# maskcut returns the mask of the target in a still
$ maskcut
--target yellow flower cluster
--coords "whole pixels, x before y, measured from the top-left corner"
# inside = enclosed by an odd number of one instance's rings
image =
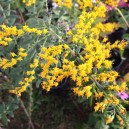
[[[86,96],[87,98],[91,96],[92,95],[94,96],[96,100],[101,99],[102,102],[97,102],[95,108],[94,106],[95,111],[102,111],[102,112],[110,105],[114,105],[116,106],[120,104],[118,97],[114,94],[114,90],[116,92],[121,92],[127,90],[128,90],[125,83],[123,83],[120,85],[116,85],[116,81],[115,80],[118,76],[117,72],[111,70],[101,71],[102,68],[109,69],[110,69],[112,65],[112,61],[107,60],[110,56],[110,50],[114,48],[122,49],[128,44],[124,41],[120,41],[122,42],[117,41],[113,44],[111,46],[110,42],[107,42],[107,38],[104,38],[103,41],[100,41],[100,35],[106,34],[111,32],[118,27],[120,26],[115,23],[101,23],[97,21],[97,19],[105,17],[106,9],[105,5],[100,3],[98,6],[94,7],[92,11],[90,12],[82,11],[82,13],[79,17],[79,22],[75,25],[75,29],[68,31],[68,35],[72,37],[72,42],[82,47],[83,49],[81,53],[80,54],[80,59],[81,59],[83,63],[82,64],[78,64],[78,66],[74,66],[74,68],[76,68],[77,73],[75,78],[70,77],[72,78],[70,79],[75,80],[76,84],[77,87],[73,88],[73,92],[77,94],[79,96]],[[107,119],[107,123],[110,123],[112,120]],[[101,84],[105,83],[105,86],[101,85]],[[94,82],[96,82],[91,84],[92,80]],[[94,68],[96,72],[94,74]],[[90,85],[86,85],[89,83],[90,81]],[[101,90],[101,88],[105,90],[105,91]],[[108,93],[105,92],[107,91]],[[107,98],[105,97],[108,96]]]
[[[95,98],[98,99],[102,97],[103,95],[104,97],[104,93],[100,91],[99,92],[95,92]]]
[[[111,46],[109,42],[108,43],[106,38],[101,42],[98,37],[102,34],[100,33],[108,32],[112,32],[114,28],[118,27],[118,25],[114,23],[113,24],[109,23],[103,24],[97,21],[96,19],[100,18],[105,17],[106,8],[103,4],[99,4],[98,7],[93,8],[93,11],[89,12],[83,11],[79,18],[79,22],[75,25],[75,29],[68,32],[68,35],[72,37],[72,41],[78,45],[80,45],[83,47],[83,51],[80,54],[81,63],[77,65],[75,61],[70,61],[68,55],[72,53],[70,50],[70,46],[69,46],[65,44],[64,45],[52,46],[48,48],[43,47],[42,49],[42,53],[39,54],[39,57],[45,62],[41,64],[42,69],[41,76],[44,80],[42,83],[42,87],[48,91],[54,86],[58,86],[61,81],[66,78],[69,77],[75,82],[76,86],[73,90],[78,96],[84,96],[84,94],[88,98],[92,95],[91,91],[93,87],[97,86],[92,84],[90,85],[85,84],[89,81],[93,81],[92,77],[97,81],[101,83],[103,82],[114,83],[115,80],[118,75],[118,73],[114,71],[112,71],[97,73],[93,74],[93,69],[96,68],[99,70],[103,67],[107,69],[111,68],[112,62],[106,59],[110,56],[110,50],[114,48],[123,48],[126,44],[123,40],[121,45],[117,42]],[[58,59],[63,53],[65,58],[61,59],[62,64],[59,68],[59,63]],[[99,91],[97,94],[95,93],[96,98],[99,98],[103,96],[103,92],[102,91],[100,95]],[[124,87],[123,89],[119,87],[119,91],[124,91]]]
[[[20,29],[16,29],[18,28],[16,26],[10,27],[9,27],[5,25],[1,25],[2,31],[0,31],[0,45],[3,46],[8,46],[9,42],[11,42],[13,39],[12,35],[13,36],[18,37],[22,36],[25,32],[28,33],[33,33],[39,35],[47,34],[48,33],[48,29],[44,29],[40,30],[36,28],[31,28],[28,26],[26,25],[22,27],[24,28]]]
[[[105,0],[105,4],[106,4],[113,7],[117,7],[120,1],[121,0]]]
[[[91,8],[97,3],[105,4],[113,7],[117,7],[119,4],[120,0],[106,0],[104,1],[100,0],[96,0],[94,3],[93,0],[76,0],[75,3],[77,3],[79,6],[79,8],[84,10],[88,7],[89,8]],[[62,6],[70,8],[73,6],[72,0],[54,0],[54,2],[55,2],[60,6]],[[127,2],[127,0],[123,0],[126,2]]]
[[[15,88],[14,90],[10,90],[9,92],[15,94],[19,96],[21,96],[21,93],[26,91],[27,87],[30,86],[35,78],[34,74],[35,76],[35,70],[38,66],[39,60],[38,59],[34,59],[33,63],[31,64],[30,65],[30,70],[27,71],[25,76],[27,76],[22,80],[24,81],[20,81],[19,85],[20,83],[20,86]]]
[[[111,32],[115,29],[114,28],[116,29],[120,26],[118,24],[114,23],[106,23],[104,24],[99,22],[99,23],[96,24],[96,28],[98,28],[100,32],[104,32],[102,33],[107,32]]]
[[[90,86],[85,86],[81,91],[78,87],[74,88],[73,89],[74,93],[77,93],[78,96],[86,96],[88,98],[92,95],[91,88],[92,90],[92,85]]]
[[[55,2],[60,6],[62,6],[70,8],[73,6],[72,0],[52,0]]]
[[[92,69],[91,64],[86,63],[76,66],[74,61],[71,61],[67,59],[69,54],[71,53],[68,45],[64,44],[64,45],[53,46],[48,48],[43,47],[42,49],[42,53],[39,54],[39,57],[44,60],[44,63],[41,64],[42,69],[41,76],[44,80],[42,83],[42,88],[47,90],[48,92],[54,85],[55,87],[59,85],[59,81],[60,82],[64,79],[68,77],[72,77],[70,78],[75,81],[77,86],[82,86],[83,82],[88,81],[89,79],[89,77],[87,77],[87,74],[92,72]],[[78,89],[78,95],[80,95],[84,96],[84,91],[88,99],[91,95],[92,94],[90,90],[91,90],[92,86],[86,86],[83,91],[79,91]],[[59,63],[57,59],[62,55],[60,54],[63,54],[62,65],[59,69],[58,64]],[[74,89],[76,92],[78,88],[74,88]],[[89,68],[89,69],[86,68],[90,67]]]
[[[23,0],[21,1],[27,5],[25,6],[30,6],[36,3],[36,0]]]
[[[128,89],[126,83],[124,82],[120,85],[110,85],[108,86],[108,90],[111,90],[109,91],[113,90],[117,92],[123,92]]]
[[[110,45],[112,49],[115,48],[117,48],[121,50],[122,49],[127,45],[127,42],[124,40],[123,39],[120,43],[120,41],[116,41],[114,44]]]
[[[101,102],[97,102],[95,106],[94,107],[95,112],[98,111],[99,111],[103,112],[108,105],[112,105],[112,104],[117,106],[119,103],[120,102],[118,98],[112,94],[110,94],[109,93],[108,98],[106,98]]]
[[[72,36],[73,42],[78,44],[82,44],[84,49],[83,52],[82,59],[85,62],[89,62],[88,65],[90,62],[90,65],[95,64],[95,66],[98,68],[102,68],[100,67],[105,66],[105,68],[110,68],[112,64],[112,62],[106,59],[110,56],[110,51],[113,47],[117,47],[119,46],[115,45],[111,47],[110,43],[108,44],[107,42],[107,44],[100,42],[99,37],[101,34],[102,33],[106,32],[110,32],[118,25],[114,24],[112,24],[106,23],[108,24],[97,23],[95,24],[97,18],[100,17],[104,17],[105,15],[105,7],[104,5],[100,5],[98,11],[96,7],[92,12],[85,12],[83,11],[79,18],[79,22],[75,25],[76,31],[76,32],[74,31],[70,33]],[[90,68],[89,66],[88,68]]]
[[[44,29],[42,30],[35,28],[30,28],[29,26],[25,25],[26,26],[22,26],[24,27],[22,28],[24,32],[37,34],[38,35],[47,34],[48,33],[48,29]]]
[[[52,46],[48,48],[43,47],[42,49],[42,53],[39,54],[39,56],[43,61],[44,59],[44,63],[41,64],[42,70],[41,74],[41,78],[46,79],[44,80],[47,80],[42,83],[42,87],[48,91],[50,91],[50,89],[54,86],[58,86],[58,83],[64,79],[64,78],[69,76],[69,73],[67,71],[68,71],[69,67],[67,64],[67,68],[66,67],[66,65],[62,67],[65,69],[66,69],[68,70],[66,71],[65,71],[62,69],[55,66],[57,66],[59,62],[58,61],[58,57],[63,51],[63,50],[67,51],[68,47],[69,49],[68,45],[64,44],[65,45]],[[64,56],[64,57],[67,56],[68,52],[66,52]],[[72,67],[70,64],[70,69],[72,69]],[[72,65],[72,62],[71,63]]]
[[[116,7],[120,4],[119,3],[121,0],[105,0],[105,4],[106,4],[115,8]],[[123,0],[125,2],[127,2],[127,0]]]
[[[92,0],[77,0],[78,6],[79,4],[80,9],[86,9],[86,7],[91,7],[92,9],[93,4]]]
[[[112,70],[111,69],[113,62],[108,60],[111,50],[115,48],[122,49],[128,44],[123,40],[121,42],[117,41],[113,44],[107,41],[107,38],[102,36],[111,32],[119,26],[118,24],[114,23],[104,23],[104,19],[106,15],[106,6],[99,1],[101,0],[96,0],[96,4],[91,0],[76,0],[75,3],[78,3],[80,10],[82,11],[78,19],[78,21],[72,29],[67,32],[67,36],[71,39],[71,43],[63,43],[55,46],[51,44],[46,47],[44,44],[40,46],[41,51],[38,55],[38,57],[35,56],[35,58],[32,64],[30,64],[29,69],[25,74],[25,77],[21,80],[19,84],[20,86],[15,88],[14,90],[10,90],[10,92],[21,96],[21,93],[25,91],[32,83],[35,78],[35,74],[36,68],[40,68],[41,70],[40,76],[42,80],[42,88],[46,90],[46,91],[50,91],[52,87],[56,87],[67,78],[70,78],[74,83],[75,87],[73,88],[73,92],[79,96],[86,96],[88,100],[91,96],[95,98],[96,104],[94,107],[95,112],[100,111],[104,112],[104,111],[108,106],[112,105],[116,107],[118,111],[124,114],[126,109],[120,107],[120,101],[116,93],[119,92],[127,91],[128,89],[125,83],[117,85],[116,82],[116,78],[118,77],[118,73]],[[42,35],[49,34],[48,29],[43,29],[31,28],[25,24],[20,30],[16,26],[10,27],[6,27],[8,26],[2,24],[0,34],[0,46],[7,46],[9,42],[13,41],[13,36],[16,37],[22,36],[24,34],[35,34],[39,37]],[[27,56],[27,52],[23,48],[19,48],[18,53],[13,52],[9,54],[11,59],[3,58],[0,59],[0,68],[5,69],[12,67],[18,63],[16,62],[23,60]],[[64,6],[70,8],[73,6],[72,0],[53,0],[60,6]],[[119,0],[112,1],[106,0],[105,3],[114,7],[118,6]],[[35,3],[37,1],[27,0],[22,0],[22,2],[29,6]],[[106,119],[106,124],[112,122],[113,118],[109,115]],[[76,51],[76,48],[80,48],[79,52]],[[104,39],[100,40],[100,35]],[[122,121],[119,117],[119,119],[122,124]]]
[[[21,36],[23,33],[22,29],[17,29],[16,26],[10,27],[9,27],[5,25],[1,25],[2,31],[0,31],[0,45],[5,46],[7,46],[9,42],[10,42],[14,39],[10,36]]]
[[[84,81],[88,81],[89,79],[89,77],[87,77],[87,74],[92,72],[92,69],[91,64],[86,63],[76,66],[74,61],[69,61],[71,60],[67,59],[69,54],[71,54],[71,53],[70,49],[68,45],[64,44],[64,45],[53,46],[48,48],[43,47],[42,49],[42,53],[39,54],[39,57],[44,60],[44,63],[41,64],[42,69],[41,76],[44,80],[42,84],[43,89],[46,89],[48,92],[54,86],[58,86],[59,82],[60,82],[64,79],[68,77],[72,77],[70,78],[75,81],[77,86],[81,86],[82,85]],[[91,96],[91,91],[90,93],[91,87],[92,86],[87,86],[83,89],[88,92],[86,92],[86,96],[89,97]],[[63,55],[62,64],[59,69],[58,65],[59,63],[58,59],[63,53]]]
[[[96,79],[98,81],[106,82],[104,81],[112,82],[118,77],[118,73],[114,71],[107,71],[109,72],[105,73],[104,72],[96,75],[98,76],[94,79]]]
[[[17,27],[16,26],[10,27],[9,27],[5,25],[1,25],[0,38],[0,45],[3,46],[8,46],[9,42],[13,41],[14,37],[19,37],[26,33],[30,33],[38,35],[43,35],[48,33],[48,30],[46,29],[38,30],[40,29],[34,28],[30,28],[30,27],[26,25],[21,29],[17,29]],[[0,67],[5,70],[5,69],[10,68],[17,64],[18,62],[23,60],[27,55],[27,53],[24,48],[21,47],[19,48],[17,53],[11,52],[10,55],[10,59],[4,58],[4,57],[0,59]],[[20,94],[25,91],[28,85],[29,86],[31,84],[34,79],[34,75],[33,77],[34,72],[30,72],[28,70],[26,75],[29,76],[25,78],[23,82],[20,82],[20,84],[21,86],[16,88],[15,90],[12,90],[9,92],[17,94],[18,96],[22,95]],[[34,63],[35,64],[30,64],[30,68],[33,69],[34,69],[38,66],[38,62],[35,58]]]
[[[11,59],[10,60],[5,58],[0,59],[0,67],[5,70],[6,69],[12,67],[17,64],[18,61],[22,61],[27,55],[27,53],[26,53],[24,48],[19,48],[18,53],[18,54],[13,53],[15,52],[10,53]]]

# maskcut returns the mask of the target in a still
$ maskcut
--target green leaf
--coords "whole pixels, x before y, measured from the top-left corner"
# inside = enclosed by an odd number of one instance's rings
[[[41,79],[38,79],[36,82],[36,86],[38,89],[41,83]]]

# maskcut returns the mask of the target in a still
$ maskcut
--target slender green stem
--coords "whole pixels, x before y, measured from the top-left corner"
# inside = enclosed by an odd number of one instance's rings
[[[34,129],[34,127],[32,123],[32,113],[33,99],[32,95],[33,89],[31,85],[29,88],[30,89],[29,92],[29,107],[28,111],[29,119],[29,129],[32,129],[30,128]]]
[[[25,23],[25,20],[23,15],[20,9],[18,9],[18,12],[20,16],[22,22]]]
[[[21,106],[23,109],[25,113],[29,120],[29,126],[33,129],[35,129],[30,117],[30,115],[25,106],[22,100],[19,98]]]
[[[56,31],[53,31],[50,27],[49,31],[52,33],[56,36],[57,36],[61,43],[63,40],[59,35],[54,32]]]
[[[37,42],[33,42],[35,43],[28,49],[27,53],[28,53],[36,47],[36,45],[40,44],[40,42],[44,39],[46,43],[47,37],[50,35],[46,35],[46,36],[42,38],[39,40],[39,36],[36,41]]]
[[[49,0],[46,0],[46,5],[47,13],[49,11],[48,9],[48,5],[47,1]]]
[[[45,1],[42,1],[41,5],[42,5],[38,12],[37,13],[36,17],[37,15],[37,18],[39,18],[39,14],[44,11],[43,10],[43,9]]]
[[[4,12],[4,10],[1,4],[0,5],[0,10],[2,11],[3,15],[4,18],[7,24],[9,23],[6,16]]]
[[[129,25],[126,19],[120,9],[116,8],[115,8],[119,13],[123,19],[128,28],[129,28]]]
[[[10,8],[10,4],[9,2],[8,9],[8,16],[10,16],[10,10],[11,12]]]

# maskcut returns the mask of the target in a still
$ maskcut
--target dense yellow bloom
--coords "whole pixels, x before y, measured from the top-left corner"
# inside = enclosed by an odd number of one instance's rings
[[[105,2],[108,6],[109,5],[113,7],[117,7],[120,1],[121,0],[105,0]]]
[[[108,105],[113,105],[111,104],[115,105],[118,105],[119,103],[119,99],[117,99],[114,95],[110,94],[109,95],[108,97],[110,98],[105,99],[101,102],[97,102],[95,106],[94,107],[95,112],[98,111],[99,111],[103,112]]]
[[[19,96],[21,96],[21,93],[26,91],[27,87],[29,87],[32,83],[35,78],[34,74],[35,76],[35,70],[38,65],[39,61],[38,59],[34,59],[33,63],[31,64],[30,64],[30,70],[26,71],[26,77],[21,81],[19,83],[20,86],[15,88],[14,90],[10,90],[9,92],[15,94]],[[23,50],[22,47],[21,50]],[[31,67],[32,66],[33,64],[33,67]]]
[[[48,33],[48,29],[43,29],[43,34],[47,34]]]
[[[9,60],[4,58],[0,60],[0,67],[5,70],[6,69],[14,66],[14,64],[15,66],[17,62],[16,58],[11,58],[11,60]]]
[[[99,93],[95,93],[95,97],[96,99],[100,98],[104,95],[103,92],[97,92]]]
[[[24,59],[27,55],[27,53],[26,53],[24,48],[19,48],[19,50],[18,55],[13,52],[11,54],[10,52],[11,58],[10,60],[5,58],[1,58],[0,61],[0,66],[2,69],[6,69],[12,67],[18,63],[16,62],[23,60],[23,57]]]
[[[11,53],[10,53],[12,57],[18,56],[13,52]]]
[[[30,35],[37,40],[32,43],[28,43],[28,48],[20,48],[14,52],[8,53],[8,58],[3,56],[0,60],[0,68],[5,69],[10,68],[16,66],[21,61],[28,58],[28,54],[32,47],[38,46],[34,55],[30,60],[29,69],[24,72],[24,76],[17,87],[9,92],[21,96],[21,93],[26,91],[27,88],[32,85],[34,81],[38,75],[41,80],[41,87],[48,92],[50,91],[52,87],[56,87],[63,83],[65,79],[70,78],[73,82],[74,87],[72,87],[74,93],[81,97],[86,96],[87,99],[91,97],[91,98],[95,99],[95,103],[94,110],[104,112],[107,108],[111,106],[116,107],[121,114],[125,114],[125,109],[119,106],[121,102],[116,92],[128,91],[125,81],[117,86],[116,79],[119,74],[111,69],[112,65],[112,61],[107,60],[109,59],[111,50],[115,48],[122,49],[128,44],[124,41],[117,41],[113,44],[107,41],[105,34],[110,33],[119,27],[119,25],[115,23],[105,23],[106,9],[106,5],[99,0],[94,1],[90,0],[54,0],[58,5],[63,7],[72,8],[73,4],[78,4],[78,7],[75,7],[79,16],[74,26],[73,22],[71,29],[67,32],[66,36],[63,41],[56,44],[47,44],[49,36],[50,34],[53,39],[56,35],[59,38],[58,34],[54,33],[49,33],[49,29],[43,27],[42,29],[33,27],[33,29],[27,25],[22,26],[20,29],[15,26],[9,27],[5,25],[1,25],[0,36],[0,47],[4,48],[8,47],[9,43],[13,43],[15,39],[20,38],[24,35]],[[115,7],[117,7],[119,0],[114,1],[106,0],[106,4]],[[22,0],[28,7],[36,3],[36,0]],[[106,119],[107,124],[112,122],[113,117],[109,115]],[[40,72],[37,76],[36,71]],[[61,40],[64,36],[66,35],[62,35]],[[100,37],[104,38],[101,41]],[[119,118],[122,124],[123,121]],[[72,10],[67,9],[68,12]]]
[[[20,30],[17,30],[17,35],[20,36],[24,33],[22,29],[18,29]]]
[[[103,104],[102,103],[98,103],[98,101],[94,107],[95,112],[99,110],[101,106],[102,108]]]
[[[79,90],[79,88],[73,88],[73,92],[75,93],[79,96],[84,96],[85,91],[83,90]]]
[[[23,0],[21,1],[27,5],[25,6],[30,6],[36,3],[36,0]]]
[[[80,9],[86,9],[86,7],[92,7],[92,3],[93,4],[92,0],[77,0],[77,2],[79,5]]]
[[[93,88],[90,86],[86,86],[84,89],[85,93],[88,99],[92,94],[91,90]]]
[[[106,0],[105,0],[105,4],[106,4],[113,7],[114,8],[118,6],[120,1],[122,0]],[[125,2],[127,2],[127,0],[123,0]]]
[[[40,74],[42,78],[46,78],[47,79],[45,83],[44,81],[42,84],[42,87],[48,91],[49,91],[52,86],[58,86],[58,83],[64,79],[64,78],[69,76],[72,73],[68,72],[71,71],[73,67],[72,68],[72,64],[74,66],[73,62],[67,62],[71,65],[66,64],[68,65],[64,64],[64,66],[62,68],[64,69],[59,68],[61,69],[54,67],[53,69],[49,70],[52,66],[52,65],[56,65],[58,62],[58,60],[56,59],[58,55],[60,55],[63,51],[63,49],[69,49],[69,47],[65,44],[63,45],[54,46],[47,48],[47,49],[43,47],[42,49],[42,53],[39,54],[39,57],[46,62],[45,63],[44,65],[42,62],[42,70],[41,74]],[[51,76],[49,74],[50,72]]]
[[[114,71],[110,71],[106,73],[105,72],[98,74],[98,77],[97,75],[96,80],[100,81],[105,82],[105,81],[112,82],[116,79],[117,76],[118,78],[118,73]]]
[[[9,45],[8,44],[8,42],[4,41],[0,41],[0,45],[5,46]]]
[[[22,36],[23,32],[24,33],[21,29],[17,29],[17,27],[15,26],[9,27],[3,24],[4,25],[1,25],[2,32],[1,30],[0,33],[0,45],[4,46],[8,46],[8,44],[12,41],[13,41],[12,35],[13,36]]]
[[[42,30],[35,28],[30,28],[29,26],[25,25],[22,27],[22,30],[23,32],[32,33],[39,35],[47,34],[48,33],[48,29],[44,29]]]
[[[62,6],[70,8],[73,6],[72,0],[52,0],[55,2],[60,6]]]

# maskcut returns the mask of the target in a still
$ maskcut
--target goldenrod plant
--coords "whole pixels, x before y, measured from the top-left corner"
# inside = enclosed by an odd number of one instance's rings
[[[6,74],[11,82],[12,87],[8,90],[10,94],[14,94],[20,98],[25,91],[27,94],[33,93],[33,88],[35,84],[48,92],[54,87],[58,87],[64,79],[69,78],[73,83],[72,87],[69,85],[74,94],[80,97],[86,97],[88,102],[89,99],[94,107],[94,112],[101,112],[104,116],[106,125],[112,122],[115,118],[118,120],[121,127],[129,127],[126,117],[127,112],[124,105],[129,103],[127,99],[128,97],[129,90],[126,82],[117,81],[119,74],[112,67],[113,61],[109,60],[112,49],[116,49],[123,50],[127,44],[126,40],[118,41],[112,44],[108,40],[107,35],[122,26],[121,24],[114,22],[106,22],[108,11],[107,6],[109,6],[117,11],[121,13],[118,7],[120,0],[53,0],[53,2],[56,7],[48,8],[48,0],[11,0],[8,6],[10,11],[8,15],[2,11],[2,17],[5,19],[1,22],[0,29],[0,68],[2,72]],[[20,18],[16,18],[14,23],[10,25],[10,20],[7,15],[11,16],[11,10],[15,9],[14,3],[18,12]],[[1,2],[0,3],[1,9],[3,9]],[[122,95],[127,96],[122,98]],[[127,23],[126,19],[123,20]],[[25,15],[26,11],[28,15]]]

